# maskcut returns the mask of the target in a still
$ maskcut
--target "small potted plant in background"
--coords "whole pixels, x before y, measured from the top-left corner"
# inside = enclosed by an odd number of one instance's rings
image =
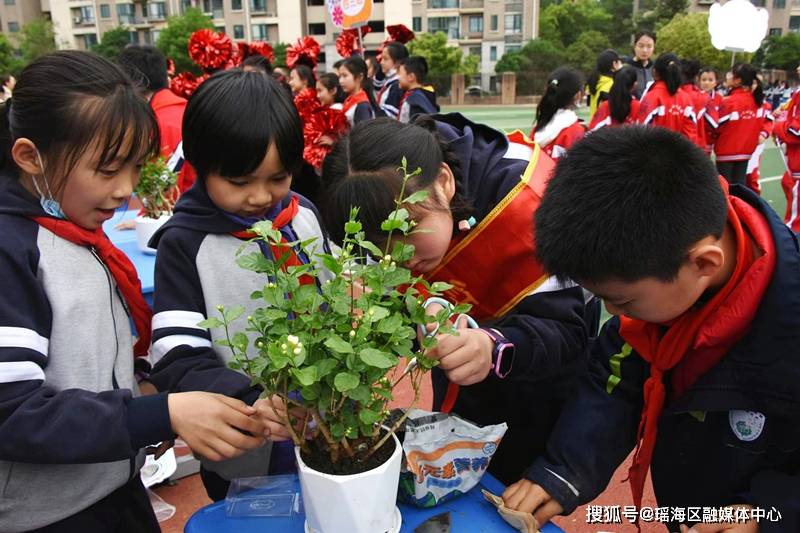
[[[321,533],[371,533],[399,531],[401,522],[396,499],[402,451],[395,432],[403,426],[405,416],[388,425],[388,406],[396,386],[407,378],[415,392],[412,407],[419,399],[422,376],[437,363],[425,354],[436,345],[435,337],[416,342],[418,328],[435,323],[442,333],[456,333],[448,320],[451,313],[467,312],[469,306],[459,306],[427,317],[423,300],[451,288],[446,283],[428,283],[402,266],[415,252],[405,240],[415,227],[405,206],[423,201],[428,194],[423,191],[405,196],[406,182],[420,170],[407,174],[405,158],[397,172],[403,172],[404,182],[394,210],[381,225],[388,237],[382,248],[366,240],[354,207],[344,228],[346,234],[339,254],[315,254],[315,260],[303,266],[286,266],[286,255],[273,261],[259,252],[239,253],[239,266],[265,275],[265,286],[251,296],[264,304],[247,317],[247,331],[231,331],[230,325],[242,315],[245,309],[218,307],[221,315],[202,322],[201,327],[225,327],[227,341],[220,341],[234,352],[233,367],[243,371],[269,395],[279,395],[288,407],[284,422],[294,441],[306,517],[306,531]],[[273,247],[280,246],[281,234],[267,221],[256,224],[252,230]],[[307,251],[311,242],[291,243]]]
[[[134,191],[142,203],[142,212],[135,220],[135,228],[138,247],[142,252],[154,254],[156,250],[149,247],[148,243],[153,234],[168,220],[172,213],[174,202],[173,194],[177,183],[177,173],[170,170],[164,158],[160,156],[144,164],[141,170],[139,181]]]

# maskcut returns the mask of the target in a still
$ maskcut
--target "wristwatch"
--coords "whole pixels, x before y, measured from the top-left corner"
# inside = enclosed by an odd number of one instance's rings
[[[498,330],[491,328],[480,328],[484,333],[488,335],[495,345],[492,352],[492,368],[496,376],[501,379],[506,378],[511,371],[513,365],[515,354],[515,348],[514,344],[507,340]]]

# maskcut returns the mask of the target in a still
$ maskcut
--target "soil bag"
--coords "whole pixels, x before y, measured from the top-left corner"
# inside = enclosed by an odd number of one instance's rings
[[[401,501],[421,507],[432,507],[467,492],[479,483],[508,427],[506,423],[480,427],[455,415],[413,409],[406,423],[403,445],[406,461],[406,465],[401,473],[398,497]]]

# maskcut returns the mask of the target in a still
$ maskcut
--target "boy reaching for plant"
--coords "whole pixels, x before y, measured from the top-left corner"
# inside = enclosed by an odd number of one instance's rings
[[[321,251],[326,241],[313,204],[290,190],[292,174],[302,159],[303,142],[302,129],[295,107],[281,86],[265,74],[234,69],[217,74],[202,85],[190,99],[183,121],[184,155],[197,171],[198,179],[194,186],[180,197],[171,220],[156,234],[150,244],[157,248],[152,349],[154,367],[150,380],[161,390],[177,391],[194,390],[211,391],[237,398],[256,407],[258,419],[266,426],[265,436],[274,442],[289,437],[282,424],[283,403],[268,398],[256,401],[263,390],[252,386],[249,377],[227,367],[232,351],[215,344],[215,340],[226,339],[226,329],[201,322],[218,314],[218,305],[228,309],[243,303],[249,307],[241,316],[230,318],[236,330],[244,330],[256,304],[249,296],[264,287],[264,276],[239,268],[235,256],[243,244],[272,258],[276,251],[265,244],[248,243],[250,226],[259,221],[270,220],[286,242],[316,238]],[[217,463],[204,460],[200,473],[210,497],[216,501],[225,497],[230,478],[280,472],[293,465],[293,451],[289,443],[282,447],[268,445],[237,460]],[[309,256],[291,251],[288,260],[289,265],[307,263]]]

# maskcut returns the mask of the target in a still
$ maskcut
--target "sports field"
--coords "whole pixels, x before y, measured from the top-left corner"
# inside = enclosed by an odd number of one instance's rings
[[[514,106],[444,106],[441,112],[460,112],[473,121],[487,124],[495,128],[508,132],[519,129],[529,134],[535,114],[535,107],[531,105],[516,105]],[[762,177],[761,181],[762,195],[782,217],[785,209],[785,198],[780,186],[780,179],[785,169],[777,149],[772,142],[768,140],[769,144],[765,150],[760,171]],[[578,113],[585,121],[588,117],[588,109],[584,107],[578,110]]]

